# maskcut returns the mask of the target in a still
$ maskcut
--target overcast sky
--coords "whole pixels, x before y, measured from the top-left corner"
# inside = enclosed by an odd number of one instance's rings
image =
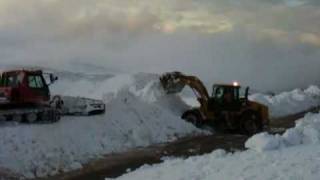
[[[198,75],[208,83],[232,81],[237,80],[260,89],[266,89],[275,90],[306,86],[310,84],[320,84],[320,0],[314,0],[22,0],[0,0],[0,66],[6,64],[26,64],[58,67],[66,64],[77,63],[84,64],[88,63],[114,70],[133,72],[139,71],[158,72],[177,70]]]

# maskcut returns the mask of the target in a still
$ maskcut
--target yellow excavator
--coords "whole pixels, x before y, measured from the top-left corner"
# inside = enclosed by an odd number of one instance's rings
[[[180,72],[169,72],[171,73],[166,73],[160,77],[160,81],[166,93],[171,94],[179,93],[183,90],[185,86],[189,86],[195,94],[200,105],[200,106],[187,111],[182,114],[182,118],[198,127],[203,127],[204,125],[208,125],[219,131],[226,132],[238,132],[249,135],[252,135],[260,132],[269,126],[269,116],[268,107],[259,103],[248,100],[249,87],[243,89],[236,81],[232,84],[217,84],[213,85],[212,95],[210,96],[205,86],[200,79],[195,76],[190,75],[186,75]]]

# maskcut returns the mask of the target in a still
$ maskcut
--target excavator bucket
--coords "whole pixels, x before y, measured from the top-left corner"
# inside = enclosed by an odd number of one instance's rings
[[[181,80],[179,78],[181,74],[180,72],[172,72],[170,73],[166,73],[161,76],[160,79],[161,84],[167,94],[173,94],[181,92],[185,86],[185,84],[181,82]]]

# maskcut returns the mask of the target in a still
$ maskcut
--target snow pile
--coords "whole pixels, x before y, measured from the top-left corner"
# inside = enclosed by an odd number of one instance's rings
[[[123,88],[132,84],[134,80],[132,75],[127,74],[115,75],[115,76],[107,74],[103,75],[81,74],[77,74],[69,72],[58,72],[60,73],[52,72],[59,77],[59,80],[54,83],[50,88],[53,94],[56,94],[68,96],[77,96],[90,98],[97,99],[101,99],[104,94],[111,92],[116,92]]]
[[[251,149],[243,152],[227,153],[223,150],[218,150],[211,153],[211,154],[183,159],[170,159],[161,164],[152,166],[146,165],[135,171],[117,178],[117,180],[128,180],[149,179],[166,180],[199,179],[203,180],[220,179],[231,180],[238,179],[242,180],[247,179],[259,179],[263,180],[276,179],[280,180],[301,179],[309,179],[317,180],[320,176],[320,166],[319,162],[320,148],[320,114],[309,114],[297,123],[296,127],[286,131],[284,135],[271,135],[264,133],[256,135],[247,141],[246,146]],[[110,180],[108,177],[106,180]]]
[[[320,104],[320,91],[319,87],[315,86],[311,86],[305,90],[296,89],[290,92],[284,92],[273,96],[261,94],[255,94],[250,96],[249,98],[250,100],[259,102],[269,107],[270,114],[272,118],[280,117],[297,113],[308,110],[308,109],[319,106]]]
[[[52,124],[19,125],[3,124],[0,131],[0,167],[8,169],[27,178],[42,177],[76,169],[81,168],[83,164],[109,153],[125,151],[134,147],[146,146],[151,144],[171,141],[177,138],[195,133],[203,133],[192,125],[180,119],[180,115],[188,106],[177,96],[172,95],[167,96],[160,87],[157,76],[148,74],[140,74],[132,76],[126,75],[101,81],[95,88],[86,86],[94,84],[94,82],[86,82],[82,79],[81,82],[70,85],[66,84],[65,91],[69,91],[68,87],[72,86],[74,91],[79,90],[81,94],[87,91],[92,91],[91,95],[95,96],[102,95],[106,103],[106,112],[104,115],[88,117],[64,117],[60,122]]]
[[[319,144],[320,140],[320,114],[307,114],[303,119],[298,121],[295,127],[287,130],[283,135],[270,135],[266,133],[262,133],[254,136],[248,140],[245,144],[247,148],[255,150],[261,152],[268,150],[275,150],[281,148],[287,147],[304,144]]]
[[[147,165],[135,171],[115,179],[118,180],[139,180],[143,179],[150,180],[208,180],[216,179],[231,180],[239,179],[240,180],[253,180],[257,179],[262,180],[286,180],[299,179],[318,180],[320,176],[320,167],[319,163],[320,145],[312,145],[310,146],[302,146],[298,148],[288,148],[283,151],[270,151],[263,153],[252,151],[247,151],[239,153],[230,154],[222,150],[218,150],[210,154],[186,159],[182,159],[168,160],[159,165],[149,166]],[[111,178],[106,178],[106,180],[111,180]]]

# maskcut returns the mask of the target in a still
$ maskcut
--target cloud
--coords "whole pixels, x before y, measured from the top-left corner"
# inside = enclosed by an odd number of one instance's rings
[[[133,72],[139,71],[158,72],[174,70],[180,70],[198,75],[207,82],[221,82],[237,80],[260,88],[273,89],[287,88],[315,83],[319,83],[319,58],[320,54],[319,45],[320,13],[318,0],[241,0],[108,0],[0,0],[0,51],[1,61],[0,66],[5,63],[18,64],[32,64],[60,67],[67,64],[84,63],[90,63],[104,67]]]
[[[213,13],[202,4],[189,0],[176,0],[170,1],[156,0],[152,1],[146,0],[135,1],[129,0],[118,1],[112,0],[93,0],[88,3],[88,1],[78,0],[71,0],[67,1],[61,0],[28,0],[23,2],[16,0],[0,0],[0,23],[0,29],[4,29],[10,27],[22,27],[31,28],[27,26],[32,25],[31,29],[38,27],[48,33],[54,31],[54,37],[60,36],[65,37],[76,36],[78,37],[91,35],[95,33],[105,34],[105,36],[111,36],[115,33],[119,32],[126,33],[138,34],[142,32],[157,31],[157,30],[164,31],[171,29],[171,31],[180,29],[212,33],[224,31],[228,31],[232,28],[232,24],[227,18],[222,15]]]

